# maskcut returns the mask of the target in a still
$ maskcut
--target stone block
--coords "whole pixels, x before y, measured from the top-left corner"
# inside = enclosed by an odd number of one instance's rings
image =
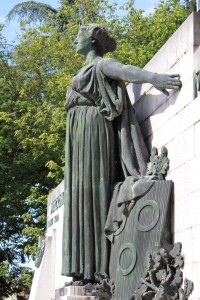
[[[166,146],[168,150],[168,156],[170,159],[170,169],[171,171],[194,158],[194,127],[191,127],[184,132],[173,140],[164,146]],[[158,141],[159,143],[159,147],[163,146],[163,144]]]
[[[192,193],[190,199],[189,199],[191,203],[191,225],[194,226],[200,225],[200,189]]]
[[[58,297],[64,295],[64,288],[59,288],[55,289],[55,297]]]
[[[200,121],[198,121],[195,125],[194,129],[195,131],[195,156],[199,155],[200,153]],[[200,100],[199,98],[198,101]]]
[[[174,233],[174,242],[181,242],[182,244],[182,254],[184,258],[184,262],[185,264],[193,262],[193,258],[191,254],[192,254],[192,231],[191,226],[190,228],[183,230]]]
[[[184,164],[180,166],[180,167],[173,170],[171,170],[171,166],[167,175],[167,179],[171,180],[175,183],[174,186],[174,198],[176,199],[180,199],[185,196],[189,196],[190,195],[191,183],[191,161],[189,161]]]
[[[62,221],[63,219],[63,209],[60,209],[59,212],[59,220]],[[60,222],[60,226],[62,226],[61,223],[63,222]]]
[[[139,124],[140,123],[146,119],[148,117],[155,111],[165,102],[166,102],[168,97],[164,94],[152,87],[148,93],[141,97],[140,101],[136,102],[134,106],[134,107]],[[170,95],[172,95],[173,91],[171,91]]]
[[[75,295],[77,296],[61,296],[59,300],[94,300],[95,298],[95,296],[79,296]]]
[[[199,279],[199,263],[197,262],[193,262],[191,263],[187,263],[184,265],[183,272],[183,278],[187,278],[192,281],[193,281],[194,285],[194,289],[192,293],[189,298],[191,300],[195,299],[199,299],[200,297]]]
[[[154,132],[158,128],[174,116],[180,111],[186,107],[187,105],[193,101],[193,78],[191,78],[182,88],[181,90],[170,91],[170,95],[168,97],[161,93],[153,94],[154,88],[151,89],[151,93],[144,96],[134,105],[134,110],[135,108],[137,118],[139,123],[141,123],[151,116],[150,128],[148,133]]]
[[[195,239],[199,238],[200,236],[200,225],[195,225],[197,226],[193,226],[192,229],[192,238]],[[198,251],[200,249],[199,247]],[[199,252],[200,254],[200,251]]]
[[[199,121],[200,119],[200,113],[199,115],[200,107],[200,97],[192,101],[186,108],[181,111],[180,116],[180,126],[182,130],[182,131],[193,125]]]
[[[162,126],[162,121],[158,122],[159,125],[161,125],[158,131],[158,136],[159,144],[158,146],[160,147],[176,137],[183,132],[196,123],[199,122],[200,118],[199,112],[200,110],[200,103],[199,99],[196,99],[188,104],[184,109],[177,113]],[[198,130],[198,125],[196,128],[197,133],[196,132],[195,138],[198,139],[197,135],[199,133]],[[153,116],[149,118],[153,120]],[[154,123],[153,125],[153,126],[155,127]],[[197,146],[198,148],[198,143]]]
[[[189,194],[187,195],[186,193],[185,197],[183,197],[180,199],[179,200],[175,199],[174,204],[174,232],[175,234],[180,231],[187,230],[185,229],[191,228],[192,224],[192,205],[190,201],[190,196]],[[182,240],[180,239],[178,240],[175,235],[175,241],[179,241],[182,242]]]
[[[85,287],[79,286],[67,286],[69,287],[64,287],[64,295],[71,296],[85,296],[86,294]]]
[[[193,101],[193,78],[191,78],[188,82],[184,84],[184,86],[170,97],[169,100],[168,115],[169,119],[171,118],[184,109],[187,105]]]
[[[187,85],[183,87],[183,91],[178,92],[166,101],[161,105],[148,117],[144,115],[145,112],[142,113],[140,117],[146,117],[140,124],[142,133],[145,138],[159,129],[159,135],[165,140],[160,142],[160,146],[164,145],[180,133],[184,131],[189,125],[194,124],[194,120],[192,119],[192,115],[196,115],[195,120],[200,118],[197,114],[200,104],[200,102],[193,104],[193,98],[192,100],[193,90],[193,80],[190,80]],[[185,123],[184,121],[184,117],[186,117]],[[191,107],[188,105],[191,104]]]
[[[169,143],[173,140],[179,135],[181,131],[180,124],[180,114],[177,114],[177,115],[169,120],[162,126],[158,129],[158,148],[160,148],[165,145]]]
[[[148,134],[152,134],[151,133],[156,131],[157,130],[162,126],[169,120],[168,111],[169,104],[168,101],[166,101],[153,113],[152,114],[149,118]]]
[[[198,261],[200,264],[200,239],[198,238],[196,238],[192,240],[192,261]]]
[[[191,192],[194,192],[199,190],[200,188],[199,172],[200,166],[200,155],[197,156],[192,160],[191,165]]]
[[[180,75],[183,86],[193,77],[193,59],[194,47],[191,47],[186,53],[185,51],[181,58],[177,60],[175,64],[171,67],[169,72],[166,73],[174,74],[178,74]]]

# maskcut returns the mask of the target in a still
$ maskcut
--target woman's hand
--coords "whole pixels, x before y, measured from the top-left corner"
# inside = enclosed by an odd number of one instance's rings
[[[153,73],[151,82],[154,86],[156,88],[168,96],[169,94],[169,92],[165,89],[170,89],[179,88],[183,85],[182,84],[180,80],[180,75],[178,74],[161,74]]]

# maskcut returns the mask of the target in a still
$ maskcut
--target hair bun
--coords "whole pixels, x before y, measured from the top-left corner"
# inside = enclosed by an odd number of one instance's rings
[[[89,32],[93,39],[94,39],[98,42],[98,46],[101,47],[101,51],[102,55],[106,54],[108,52],[112,52],[116,50],[117,43],[116,43],[115,39],[109,36],[108,32],[102,25],[96,24],[89,24],[87,25],[82,25],[81,27],[87,28]]]
[[[116,50],[117,44],[114,38],[110,37],[109,37],[107,42],[105,46],[105,53],[110,52],[112,52]]]

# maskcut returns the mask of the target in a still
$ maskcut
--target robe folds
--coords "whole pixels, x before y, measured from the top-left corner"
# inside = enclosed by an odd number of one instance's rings
[[[109,242],[105,236],[104,229],[113,192],[116,182],[115,173],[117,172],[116,167],[116,151],[119,158],[124,177],[133,176],[138,178],[146,173],[146,164],[148,161],[148,154],[129,98],[123,81],[111,79],[104,74],[101,69],[101,63],[106,60],[111,63],[109,59],[99,58],[81,69],[73,78],[70,88],[68,89],[66,107],[67,111],[66,146],[64,209],[62,275],[71,276],[78,278],[93,279],[95,272],[108,273],[109,255]],[[117,126],[114,126],[114,121]]]

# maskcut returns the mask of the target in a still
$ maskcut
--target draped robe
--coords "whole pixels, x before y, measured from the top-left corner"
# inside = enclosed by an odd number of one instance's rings
[[[66,107],[67,111],[66,147],[64,207],[63,244],[62,271],[63,275],[78,277],[86,279],[93,279],[95,272],[108,273],[109,255],[109,245],[104,233],[104,229],[113,192],[116,181],[115,177],[116,169],[116,151],[118,154],[121,167],[123,171],[124,178],[131,176],[138,177],[145,174],[148,155],[138,124],[123,81],[111,79],[102,72],[101,63],[112,63],[112,60],[99,58],[81,69],[73,78],[71,86],[68,90]],[[113,126],[115,119],[117,126]]]

